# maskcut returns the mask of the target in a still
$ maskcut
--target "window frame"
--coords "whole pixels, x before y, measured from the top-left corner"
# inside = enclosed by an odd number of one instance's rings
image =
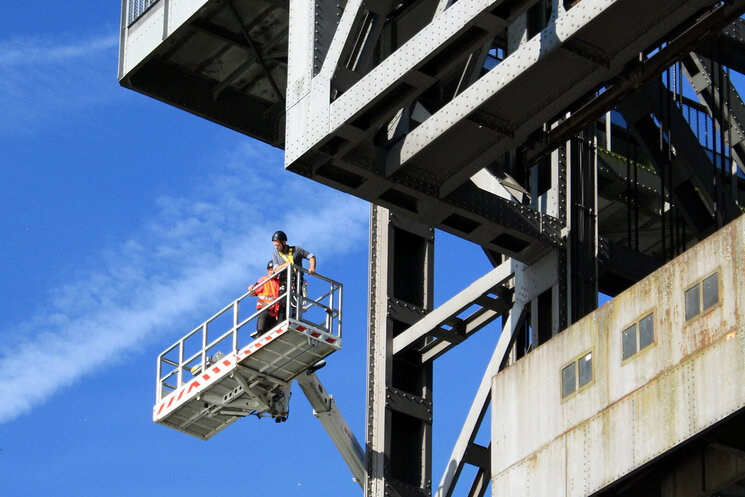
[[[621,364],[623,365],[636,358],[642,353],[646,352],[658,344],[658,336],[656,332],[657,326],[655,318],[655,308],[651,308],[642,313],[620,330],[620,344]],[[623,333],[632,326],[635,327],[635,352],[624,359],[623,338]],[[641,322],[651,316],[652,319],[653,340],[643,348],[640,348],[641,342]]]
[[[595,383],[596,375],[595,376],[596,368],[594,348],[592,348],[574,357],[573,360],[565,363],[559,368],[559,390],[562,402],[563,402],[588,388]],[[583,385],[579,387],[579,361],[588,356],[586,355],[591,355],[591,377],[589,381]],[[563,371],[570,366],[574,366],[574,390],[565,396],[563,388]]]
[[[704,276],[699,278],[684,288],[683,293],[683,309],[684,325],[686,326],[694,322],[699,318],[708,314],[722,305],[722,286],[721,267],[719,266],[714,270],[709,272]],[[704,291],[703,282],[715,275],[717,276],[717,301],[712,305],[704,309]],[[698,286],[698,290],[699,296],[698,301],[699,309],[698,313],[687,319],[687,309],[686,294],[691,290]]]

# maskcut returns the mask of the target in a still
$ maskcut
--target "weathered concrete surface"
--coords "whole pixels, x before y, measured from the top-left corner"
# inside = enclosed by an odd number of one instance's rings
[[[592,494],[745,406],[745,320],[743,314],[745,227],[744,215],[683,254],[494,377],[492,391],[492,491],[494,496],[582,496]],[[690,320],[685,320],[685,290],[717,271],[719,302]],[[622,330],[653,312],[655,343],[622,361]],[[594,378],[587,386],[561,399],[561,369],[591,351]]]

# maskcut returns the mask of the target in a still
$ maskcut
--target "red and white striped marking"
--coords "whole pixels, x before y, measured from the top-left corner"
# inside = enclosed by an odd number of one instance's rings
[[[319,328],[310,328],[305,324],[293,320],[289,320],[289,327],[294,330],[316,339],[318,340],[322,340],[327,343],[334,346],[334,348],[339,349],[341,345],[340,340],[335,336]]]
[[[341,343],[336,337],[322,330],[308,327],[303,323],[292,320],[288,320],[279,327],[256,339],[236,353],[231,353],[216,363],[211,365],[201,374],[171,393],[153,407],[153,420],[157,422],[165,417],[187,401],[206,389],[224,377],[234,369],[237,363],[242,361],[254,353],[291,330],[308,336],[331,345],[335,349],[340,349]]]
[[[213,384],[223,377],[233,369],[237,361],[234,353],[230,353],[219,361],[211,365],[201,374],[171,393],[154,406],[153,411],[153,420],[157,421],[165,417],[189,399]]]
[[[265,346],[267,344],[278,338],[287,331],[287,327],[283,324],[282,326],[258,338],[242,349],[238,353],[239,362]]]

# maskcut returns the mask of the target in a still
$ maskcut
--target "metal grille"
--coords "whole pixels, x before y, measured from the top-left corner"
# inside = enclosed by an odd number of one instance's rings
[[[153,5],[159,1],[157,0],[124,0],[128,2],[128,24],[130,25],[134,23],[140,17]]]
[[[718,170],[732,171],[732,151],[728,144],[732,142],[732,137],[727,135],[727,131],[723,136],[720,132],[719,127],[705,106],[688,98],[682,97],[679,102],[676,102],[699,142],[717,169]]]

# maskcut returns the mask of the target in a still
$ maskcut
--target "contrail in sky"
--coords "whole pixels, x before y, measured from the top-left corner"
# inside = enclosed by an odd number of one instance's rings
[[[80,272],[79,276],[56,289],[54,301],[44,302],[27,322],[7,324],[1,332],[7,345],[0,352],[0,369],[5,375],[0,387],[0,422],[7,422],[43,403],[44,399],[84,377],[121,359],[122,355],[150,343],[165,330],[184,329],[184,333],[196,323],[184,324],[183,319],[198,316],[201,320],[246,290],[247,284],[263,272],[271,251],[270,234],[281,226],[290,236],[290,241],[304,245],[318,254],[320,268],[353,246],[366,243],[369,210],[365,202],[317,185],[282,170],[281,163],[268,164],[257,148],[247,145],[223,162],[219,174],[199,182],[202,186],[177,197],[164,197],[158,200],[158,209],[137,233],[109,250],[95,267]],[[279,195],[296,199],[294,209],[267,209],[267,199],[275,201]],[[261,176],[247,164],[263,163]]]

